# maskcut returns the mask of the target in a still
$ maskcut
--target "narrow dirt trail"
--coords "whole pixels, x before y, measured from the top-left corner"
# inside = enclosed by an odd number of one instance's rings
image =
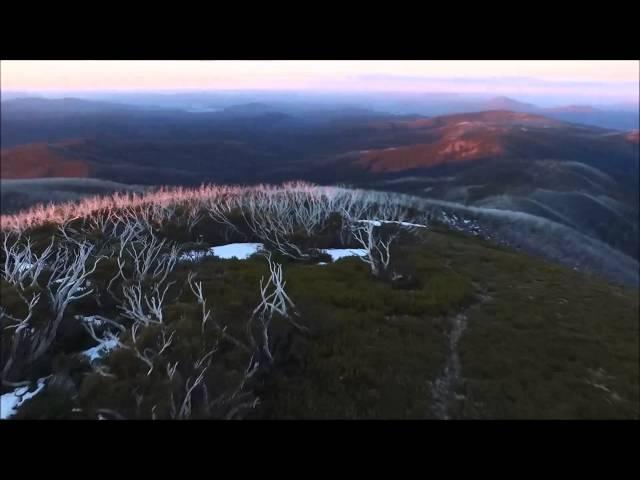
[[[450,321],[451,325],[451,329],[448,335],[448,351],[446,364],[440,376],[432,383],[432,394],[435,401],[432,407],[433,412],[437,419],[447,420],[452,418],[450,411],[452,403],[457,399],[456,388],[461,382],[461,366],[458,351],[458,343],[463,333],[467,326],[468,318],[463,312],[454,316]]]
[[[491,299],[480,286],[475,284],[477,301],[473,304],[447,320],[449,324],[447,358],[442,372],[431,384],[431,390],[434,401],[431,408],[434,416],[438,419],[447,420],[455,418],[454,405],[465,397],[457,393],[458,388],[463,384],[462,369],[459,354],[458,345],[461,338],[468,325],[468,313]]]

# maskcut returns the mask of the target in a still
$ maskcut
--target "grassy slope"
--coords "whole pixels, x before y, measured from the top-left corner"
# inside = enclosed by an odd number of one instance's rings
[[[298,267],[288,270],[292,296],[306,306],[311,320],[321,325],[316,338],[309,344],[306,362],[287,377],[277,379],[265,413],[276,418],[432,418],[433,400],[429,386],[441,372],[445,362],[450,317],[463,310],[469,320],[459,344],[463,382],[458,392],[466,398],[451,407],[453,418],[638,418],[638,293],[588,279],[582,275],[470,239],[443,233],[430,233],[425,244],[406,247],[402,253],[423,285],[417,291],[395,290],[370,279],[364,267],[355,258],[325,267]]]
[[[353,257],[326,266],[285,264],[287,288],[301,315],[300,322],[311,328],[310,337],[279,335],[275,324],[277,372],[257,386],[262,405],[251,416],[257,418],[435,418],[431,384],[441,374],[448,357],[448,336],[451,318],[463,311],[469,323],[458,344],[462,381],[455,392],[463,396],[448,407],[452,418],[638,418],[638,292],[602,283],[573,272],[474,239],[438,229],[399,244],[394,254],[396,269],[417,279],[405,288],[394,288],[386,281],[371,278],[366,265]],[[247,261],[208,259],[193,266],[180,266],[172,275],[177,282],[166,317],[176,326],[181,350],[200,339],[198,308],[189,293],[176,291],[191,268],[197,271],[216,319],[232,332],[240,332],[258,299],[258,281],[266,272],[264,259],[257,257]],[[119,379],[112,381],[88,373],[88,367],[71,361],[70,349],[59,346],[53,362],[79,382],[77,405],[112,406],[125,413],[130,406],[132,388],[147,380],[135,360],[119,351],[106,360]],[[46,391],[21,407],[20,418],[68,417],[70,403]],[[244,365],[223,348],[214,375],[237,371]],[[94,314],[96,308],[89,301],[73,306],[71,313]],[[110,267],[105,263],[97,273],[108,278]],[[3,292],[3,304],[10,306],[8,291]],[[76,349],[92,346],[77,344]]]

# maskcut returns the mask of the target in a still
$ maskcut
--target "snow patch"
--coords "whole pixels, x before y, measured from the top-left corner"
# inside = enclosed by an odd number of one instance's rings
[[[408,222],[398,221],[386,221],[383,223],[396,223],[402,226],[414,227],[423,228],[427,228],[427,226],[422,224],[417,224]]]
[[[104,320],[103,320],[98,316],[87,316],[77,315],[76,314],[75,319],[79,320],[84,323],[86,323],[94,326],[99,327],[105,324]]]
[[[381,226],[381,221],[375,220],[358,220],[357,223],[364,223],[371,224],[375,226]]]
[[[20,272],[24,272],[29,270],[33,268],[34,266],[35,265],[31,263],[26,261],[22,261],[17,267]]]
[[[261,243],[234,243],[225,245],[212,247],[207,250],[198,250],[188,251],[181,254],[180,259],[182,261],[198,261],[206,257],[215,256],[222,259],[229,259],[234,258],[242,260],[249,258],[252,255],[264,249],[264,245]]]
[[[440,220],[454,230],[464,232],[476,236],[482,236],[487,239],[491,238],[490,236],[482,232],[479,224],[475,219],[462,218],[453,213],[448,213],[443,210],[440,213]]]
[[[408,222],[401,221],[383,220],[358,220],[357,223],[369,223],[375,226],[380,226],[384,223],[388,224],[391,223],[397,224],[402,226],[413,227],[427,228],[427,226],[422,224],[416,224]]]
[[[366,256],[367,253],[366,249],[345,249],[332,248],[328,249],[324,249],[320,251],[327,254],[331,256],[332,261],[336,261],[342,258],[353,256]]]
[[[86,357],[92,362],[103,357],[110,351],[116,348],[118,344],[117,339],[109,339],[111,340],[106,340],[98,345],[91,348],[82,352],[82,354]]]
[[[235,243],[222,246],[212,247],[210,251],[215,256],[225,259],[235,258],[240,259],[247,259],[252,255],[264,249],[264,245],[261,243]]]
[[[11,392],[4,394],[0,397],[0,419],[7,419],[15,414],[17,410],[23,403],[36,395],[44,388],[47,377],[37,380],[37,387],[34,391],[30,392],[28,386],[18,388]]]

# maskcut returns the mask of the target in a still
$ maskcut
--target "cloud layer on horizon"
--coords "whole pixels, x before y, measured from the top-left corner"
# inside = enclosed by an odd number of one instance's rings
[[[84,91],[109,90],[113,91],[206,90],[280,90],[365,92],[384,91],[448,93],[515,96],[522,100],[574,101],[630,102],[639,103],[639,62],[635,61],[200,61],[2,61],[1,76],[3,90],[44,91]]]

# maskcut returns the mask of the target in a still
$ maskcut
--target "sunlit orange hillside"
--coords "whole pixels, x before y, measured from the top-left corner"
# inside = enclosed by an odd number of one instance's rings
[[[57,152],[55,146],[47,143],[33,143],[0,150],[0,177],[4,179],[17,179],[47,177],[89,177],[89,164],[81,160],[67,159]]]

